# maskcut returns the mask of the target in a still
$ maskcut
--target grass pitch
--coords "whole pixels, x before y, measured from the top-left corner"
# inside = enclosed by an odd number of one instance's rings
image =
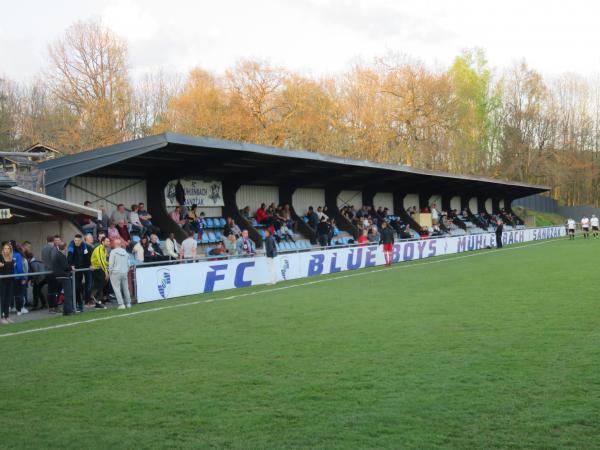
[[[260,287],[142,305],[136,311],[174,305],[185,306],[58,329],[0,338],[2,398],[0,408],[3,428],[0,449],[78,449],[231,448],[241,449],[460,448],[597,448],[600,444],[600,322],[598,284],[600,241],[578,239],[572,243],[565,239],[400,264],[390,269],[376,268],[284,283],[276,288]],[[99,317],[101,313],[75,318],[58,318],[0,329],[4,333]],[[225,301],[215,300],[244,293],[249,295]],[[214,302],[189,303],[210,298]]]

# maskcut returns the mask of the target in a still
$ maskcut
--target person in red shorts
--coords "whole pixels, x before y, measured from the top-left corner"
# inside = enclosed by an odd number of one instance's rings
[[[383,249],[385,261],[385,265],[390,266],[392,265],[392,253],[394,241],[394,232],[392,228],[388,224],[386,221],[383,221],[381,225],[380,243],[383,244]]]

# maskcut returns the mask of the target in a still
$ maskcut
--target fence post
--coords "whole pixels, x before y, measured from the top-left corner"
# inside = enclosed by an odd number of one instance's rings
[[[71,299],[73,311],[75,314],[77,310],[77,304],[76,300],[77,296],[76,285],[76,269],[74,269],[71,276],[72,280],[72,299]]]

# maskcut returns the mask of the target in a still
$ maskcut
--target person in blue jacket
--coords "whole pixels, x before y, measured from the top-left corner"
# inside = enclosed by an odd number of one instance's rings
[[[27,314],[29,312],[25,306],[27,291],[27,276],[16,276],[14,279],[14,306],[16,309],[17,315]],[[10,243],[13,249],[14,267],[14,271],[15,275],[26,274],[28,271],[26,265],[26,261],[22,254],[20,249],[14,240],[11,240]]]

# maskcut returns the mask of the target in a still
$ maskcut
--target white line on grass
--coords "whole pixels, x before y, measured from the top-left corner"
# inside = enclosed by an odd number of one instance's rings
[[[182,307],[190,306],[218,301],[225,301],[238,299],[246,297],[285,290],[295,288],[308,286],[316,284],[344,279],[397,269],[404,269],[435,264],[473,257],[494,254],[500,251],[504,252],[508,250],[526,249],[532,247],[559,241],[561,239],[551,239],[546,241],[515,247],[508,247],[501,250],[496,249],[487,252],[483,251],[465,255],[412,264],[398,264],[393,266],[380,269],[365,271],[361,270],[353,273],[332,277],[309,281],[297,284],[290,285],[233,295],[221,298],[214,298],[176,304],[173,304],[125,313],[55,325],[19,331],[0,334],[0,338],[47,331],[103,321],[107,320],[130,317],[142,314],[155,312]]]

